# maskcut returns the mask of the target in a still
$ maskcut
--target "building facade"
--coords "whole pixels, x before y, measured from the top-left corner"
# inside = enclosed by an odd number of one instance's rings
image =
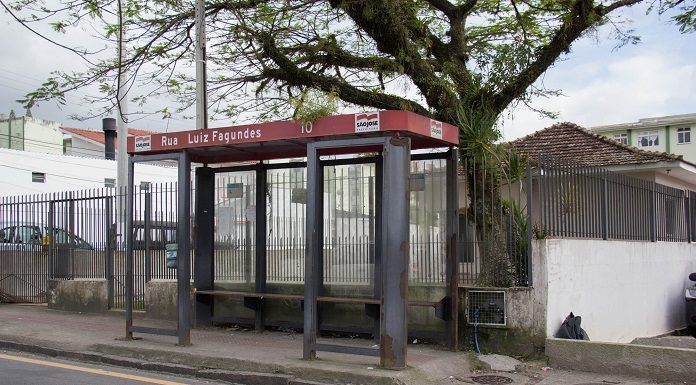
[[[28,116],[16,117],[13,111],[8,115],[0,115],[0,148],[11,149],[23,151],[53,154],[63,154],[65,151],[65,143],[63,134],[60,123],[48,120],[39,119]]]
[[[691,162],[696,162],[696,138],[692,139],[696,125],[696,113],[661,117],[643,118],[637,122],[617,124],[593,127],[589,129],[596,133],[616,140],[625,144],[637,147],[644,150],[664,152],[683,156],[684,160]]]
[[[116,186],[117,168],[117,161],[64,155],[32,152],[10,149],[0,149],[0,170],[2,183],[0,185],[0,197],[50,193],[62,191],[75,191],[89,189],[111,188]],[[177,170],[172,167],[163,167],[144,164],[138,166],[138,171],[135,175],[135,184],[138,185],[143,182],[156,184],[177,181]]]

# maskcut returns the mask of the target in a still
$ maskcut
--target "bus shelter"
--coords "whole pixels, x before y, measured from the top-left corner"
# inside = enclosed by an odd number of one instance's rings
[[[446,321],[446,335],[451,349],[457,349],[457,294],[457,207],[458,131],[456,127],[406,111],[382,111],[325,117],[311,123],[284,121],[128,137],[129,185],[126,207],[127,259],[127,300],[126,339],[132,339],[134,332],[176,336],[180,345],[190,345],[191,313],[190,287],[191,265],[189,256],[193,255],[196,324],[211,324],[215,296],[236,296],[244,299],[244,305],[255,310],[255,327],[261,331],[264,326],[264,302],[276,299],[299,301],[303,307],[303,359],[314,359],[319,351],[379,356],[381,366],[394,369],[406,367],[407,341],[407,310],[409,306],[432,307],[439,318]],[[137,162],[175,161],[178,165],[177,256],[177,329],[170,329],[136,326],[133,322],[133,241],[134,173]],[[375,199],[376,203],[375,223],[374,292],[371,299],[322,295],[322,258],[323,178],[322,167],[330,163],[351,163],[351,159],[344,154],[372,154],[376,165]],[[446,296],[439,301],[408,301],[410,160],[431,158],[446,159]],[[274,166],[269,160],[305,157],[307,172],[305,226],[304,295],[268,293],[266,285],[267,258],[266,237],[266,171]],[[215,290],[215,251],[215,174],[232,170],[243,169],[256,172],[254,292]],[[369,348],[321,343],[317,338],[319,331],[319,307],[326,302],[360,304],[375,321],[375,334],[379,336],[379,348]],[[191,211],[192,164],[198,165],[195,169],[195,211]],[[445,149],[422,154],[412,154],[413,149]],[[192,230],[192,216],[196,236],[191,238]],[[236,162],[244,162],[244,166],[229,166]]]

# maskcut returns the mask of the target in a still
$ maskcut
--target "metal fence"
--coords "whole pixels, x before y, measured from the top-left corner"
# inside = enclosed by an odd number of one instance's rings
[[[538,224],[537,236],[653,241],[688,242],[693,239],[694,210],[690,201],[691,192],[642,179],[609,171],[605,169],[578,165],[542,157],[538,162],[538,174],[535,186],[535,219]]]
[[[497,160],[464,158],[459,171],[460,195],[459,231],[459,276],[461,285],[476,287],[504,287],[527,286],[531,284],[530,244],[531,235],[530,228],[529,197],[531,165],[520,161],[513,165]]]
[[[106,189],[4,198],[0,201],[0,297],[3,301],[16,302],[46,302],[47,279],[106,278],[108,273],[106,267],[108,254],[103,251],[108,249],[109,238],[106,224],[110,222],[106,209],[112,202],[112,192]]]
[[[108,282],[110,306],[121,309],[126,304],[125,192],[112,188],[28,196],[0,198],[0,301],[46,302],[47,279],[103,278]],[[324,249],[323,253],[324,283],[331,284],[370,286],[373,282],[376,214],[379,210],[375,192],[375,159],[365,158],[346,164],[324,166]],[[267,171],[267,282],[282,283],[302,283],[304,278],[306,171],[302,163],[291,163],[286,168],[276,167]],[[255,275],[255,174],[248,171],[218,173],[216,180],[215,209],[215,280],[219,282],[253,282]],[[412,284],[444,285],[445,247],[444,242],[445,160],[436,159],[412,161],[411,222],[411,250],[410,279]],[[165,268],[165,244],[176,242],[177,200],[177,183],[151,184],[134,185],[133,229],[134,235],[134,309],[143,309],[146,282],[155,279],[176,280],[176,270]]]
[[[696,204],[690,202],[695,193],[596,168],[544,159],[536,161],[534,167],[517,159],[488,163],[483,159],[463,159],[459,172],[459,283],[464,286],[483,287],[529,286],[531,279],[530,246],[532,238],[561,237],[683,242],[695,239]],[[126,257],[123,209],[126,195],[113,188],[0,198],[0,301],[46,302],[47,279],[103,278],[108,281],[110,304],[116,308],[125,307]],[[376,166],[372,157],[341,164],[324,165],[323,273],[324,283],[368,287],[373,284],[376,228],[379,200],[376,196]],[[274,166],[267,171],[266,214],[267,281],[274,283],[301,283],[304,279],[306,172],[302,162]],[[254,171],[238,171],[217,174],[215,201],[215,281],[252,283],[255,276],[256,184]],[[445,282],[445,159],[425,159],[411,161],[409,278],[412,285],[444,286]],[[156,185],[144,184],[135,187],[134,210],[134,308],[144,308],[145,284],[152,279],[175,280],[177,270],[165,268],[165,244],[176,242],[177,186],[173,183]]]

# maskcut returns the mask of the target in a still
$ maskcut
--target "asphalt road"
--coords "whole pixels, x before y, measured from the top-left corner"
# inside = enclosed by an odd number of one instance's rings
[[[156,373],[79,363],[43,357],[12,353],[0,353],[0,384],[5,385],[134,385],[150,384],[171,385],[206,385],[223,384],[218,382],[213,382],[182,377],[161,375]]]

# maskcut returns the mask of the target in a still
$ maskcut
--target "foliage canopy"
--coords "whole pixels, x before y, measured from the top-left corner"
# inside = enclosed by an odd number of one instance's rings
[[[289,117],[308,91],[323,93],[346,104],[371,109],[405,109],[464,127],[479,124],[492,125],[500,113],[511,104],[528,101],[532,96],[554,92],[534,87],[534,82],[565,53],[578,38],[609,22],[615,25],[623,42],[635,42],[638,38],[615,22],[622,9],[640,3],[645,0],[322,0],[213,0],[206,2],[209,99],[213,115],[234,117],[246,111],[255,110],[257,120]],[[146,106],[149,97],[162,93],[176,95],[181,110],[195,103],[194,54],[194,1],[152,0],[63,0],[48,4],[42,0],[16,0],[8,6],[25,24],[48,23],[58,32],[87,25],[100,32],[102,39],[113,41],[118,38],[121,18],[126,28],[128,52],[124,62],[75,48],[74,52],[90,62],[88,71],[80,73],[56,72],[45,84],[21,101],[29,106],[46,99],[62,99],[65,93],[89,84],[98,84],[105,98],[115,99],[117,74],[120,64],[128,70],[131,99]],[[694,7],[681,0],[663,0],[652,5],[661,11],[676,8],[681,12],[676,21],[684,33],[694,29]]]

